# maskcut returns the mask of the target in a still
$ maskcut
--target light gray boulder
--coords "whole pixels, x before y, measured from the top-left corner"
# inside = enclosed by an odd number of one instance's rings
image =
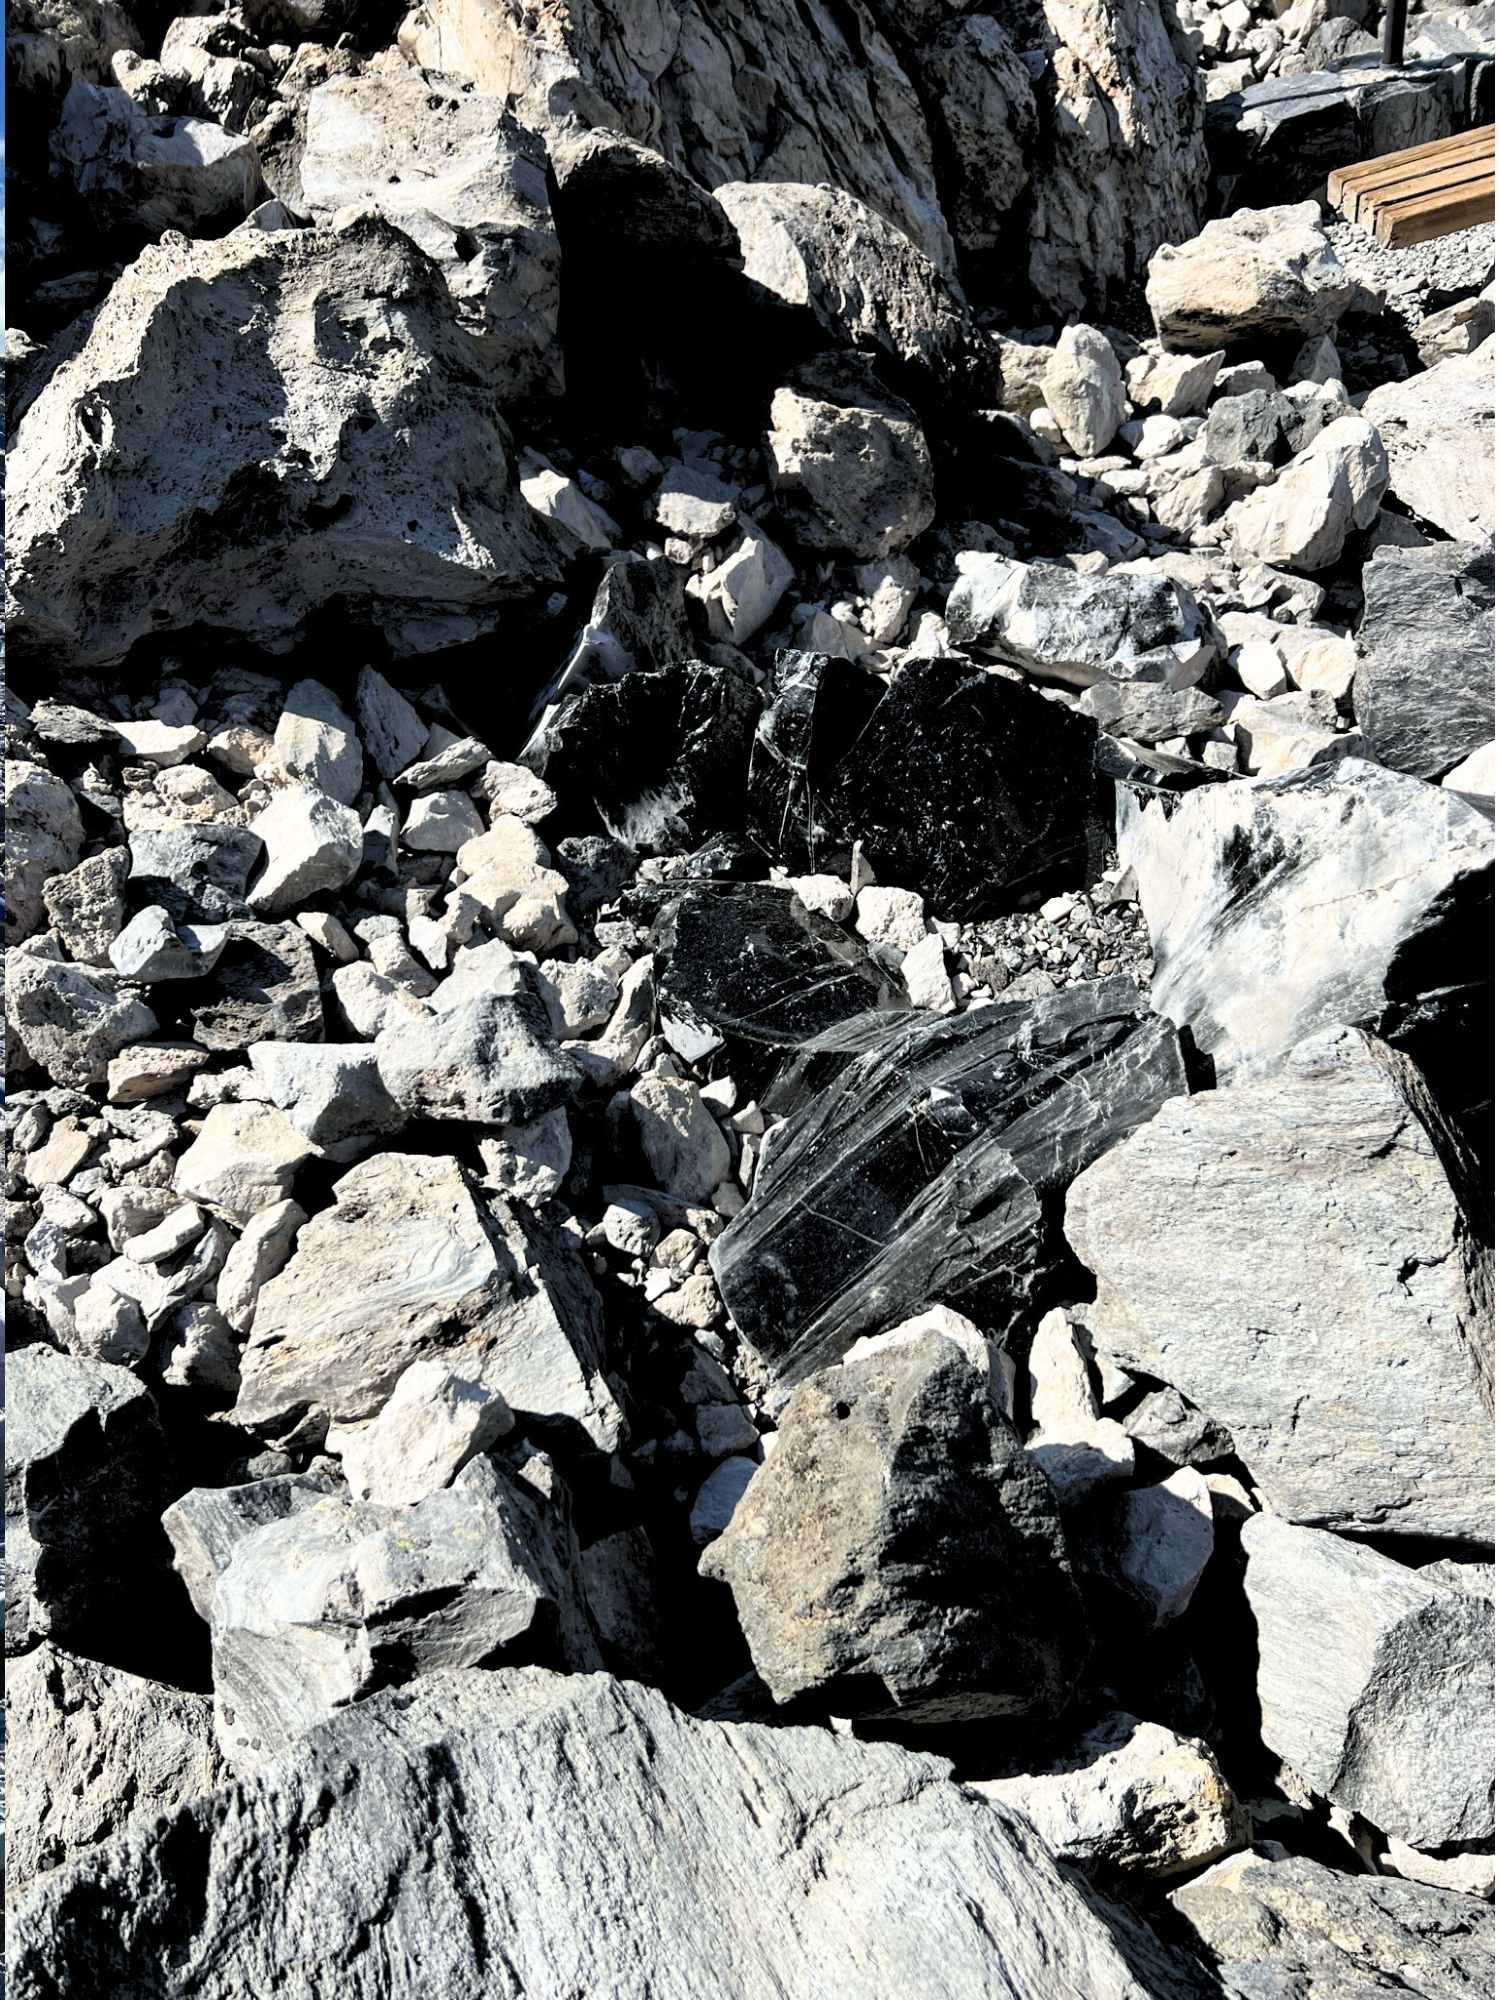
[[[172,1547],[174,1566],[198,1615],[207,1622],[211,1614],[214,1588],[239,1543],[250,1534],[328,1496],[334,1489],[332,1479],[319,1475],[289,1474],[222,1488],[192,1488],[162,1514],[162,1526]]]
[[[1306,202],[1277,207],[1240,209],[1228,217],[1208,221],[1190,240],[1164,244],[1151,259],[1145,296],[1162,346],[1172,351],[1207,352],[1249,340],[1289,339],[1329,331],[1353,300],[1357,282],[1343,267],[1322,226],[1317,202]]]
[[[77,81],[68,89],[52,139],[52,159],[77,196],[105,228],[127,228],[154,237],[169,229],[194,236],[242,220],[255,206],[263,188],[254,140],[203,117],[156,117],[123,90]]]
[[[961,1346],[936,1332],[876,1350],[800,1383],[781,1412],[776,1447],[699,1563],[702,1573],[730,1585],[755,1668],[778,1702],[811,1695],[840,1714],[931,1723],[1056,1714],[1066,1705],[1086,1661],[1090,1641],[1052,1492],[995,1402],[989,1377]]]
[[[380,1506],[335,1495],[313,1500],[238,1540],[214,1586],[209,1620],[213,1646],[215,1730],[223,1755],[241,1774],[274,1757],[318,1724],[377,1689],[440,1669],[521,1660],[586,1672],[600,1665],[598,1646],[578,1589],[576,1544],[564,1507],[489,1458],[475,1458],[450,1487],[403,1506]]]
[[[496,1125],[530,1121],[562,1104],[578,1090],[579,1071],[552,1039],[544,1003],[530,992],[515,995],[483,994],[418,1020],[388,1025],[374,1042],[374,1057],[381,1085],[407,1116]]]
[[[397,656],[492,631],[502,606],[550,585],[559,575],[555,544],[517,492],[509,437],[471,360],[440,273],[404,234],[372,217],[340,230],[243,230],[192,244],[172,234],[133,262],[104,303],[77,353],[58,368],[28,409],[12,444],[8,534],[12,642],[48,657],[102,668],[121,659],[135,641],[199,626],[233,631],[240,642],[282,651],[298,641],[311,614],[341,599],[365,604]],[[225,400],[199,394],[204,379],[223,379]]]
[[[1026,1770],[969,1781],[978,1793],[1026,1816],[1059,1859],[1104,1872],[1164,1879],[1201,1867],[1246,1844],[1248,1822],[1208,1745],[1121,1711],[1113,1711],[1074,1733],[1028,1753]]]
[[[1463,798],[1352,756],[1288,777],[1199,789],[1166,817],[1158,806],[1123,809],[1119,859],[1133,870],[1155,954],[1152,1007],[1192,1032],[1197,1047],[1213,1059],[1220,1082],[1262,1074],[1314,1029],[1336,1023],[1368,1024],[1397,1039],[1410,1017],[1441,1010],[1443,994],[1476,978],[1471,956],[1449,913],[1469,913],[1480,922],[1492,881],[1494,834],[1488,816]]]
[[[43,895],[53,878],[76,868],[85,838],[77,804],[68,785],[44,766],[20,757],[7,757],[4,776],[5,820],[5,936],[7,945],[19,944],[43,926],[48,914]]]
[[[81,1089],[105,1081],[110,1063],[126,1049],[157,1034],[158,1019],[136,990],[122,984],[113,970],[92,971],[20,950],[7,953],[4,1002],[7,1027],[21,1050],[54,1084]]]
[[[1107,338],[1093,327],[1075,323],[1063,328],[1041,378],[1045,405],[1072,452],[1079,458],[1095,458],[1105,453],[1130,410],[1119,362]]]
[[[884,389],[862,364],[835,355],[801,370],[794,383],[778,388],[772,398],[768,446],[777,501],[807,547],[873,559],[893,554],[929,526],[935,513],[934,472],[928,443],[914,410]]]
[[[362,667],[356,685],[355,708],[365,752],[388,784],[422,755],[430,729],[404,695],[373,667]]]
[[[1494,378],[1495,352],[1493,335],[1469,355],[1454,357],[1399,382],[1383,383],[1363,399],[1361,415],[1379,430],[1390,464],[1390,493],[1417,518],[1464,544],[1495,536]]]
[[[281,914],[319,894],[343,888],[358,873],[363,857],[363,833],[357,813],[325,792],[297,784],[277,793],[248,829],[265,847],[265,866],[249,891],[250,906],[260,915]]]
[[[349,209],[376,211],[414,240],[443,273],[461,325],[475,336],[474,353],[505,404],[560,394],[563,383],[562,354],[556,337],[562,257],[548,195],[546,154],[540,139],[511,116],[504,99],[421,69],[365,67],[320,83],[286,114],[283,144],[267,153],[266,179],[293,210],[325,224]]]
[[[1405,1568],[1373,1549],[1261,1513],[1243,1523],[1244,1585],[1252,1616],[1260,1733],[1265,1744],[1320,1795],[1415,1848],[1489,1840],[1494,1835],[1494,1607],[1492,1599],[1455,1589],[1425,1572]]]
[[[66,1640],[71,1630],[109,1605],[125,1602],[139,1577],[141,1541],[159,1511],[166,1447],[153,1397],[128,1369],[58,1353],[33,1343],[9,1353],[6,1453],[6,1653],[19,1652],[43,1636]]]
[[[1372,757],[1388,766],[1421,778],[1439,779],[1493,739],[1495,719],[1495,591],[1493,546],[1443,543],[1420,549],[1383,549],[1363,568],[1364,612],[1359,631],[1360,662],[1353,685],[1354,710]]]
[[[1112,1498],[1089,1520],[1090,1560],[1127,1612],[1128,1619],[1152,1631],[1172,1623],[1187,1611],[1215,1548],[1211,1494],[1201,1473],[1183,1467],[1158,1484],[1130,1489]]]
[[[288,1200],[297,1170],[314,1156],[317,1149],[282,1112],[262,1102],[229,1102],[212,1105],[195,1137],[178,1158],[172,1183],[179,1195],[204,1202],[242,1226],[258,1212]]]
[[[1081,712],[1092,717],[1105,732],[1149,745],[1170,738],[1197,735],[1221,725],[1225,714],[1219,700],[1197,688],[1174,689],[1160,682],[1132,681],[1099,681],[1085,689],[1078,703]]]
[[[408,1505],[447,1485],[469,1460],[484,1452],[514,1428],[515,1418],[499,1391],[457,1374],[438,1359],[414,1362],[404,1371],[378,1416],[363,1425],[330,1428],[326,1448],[339,1458],[350,1489],[357,1499],[388,1505]]]
[[[1146,683],[1176,691],[1195,686],[1216,656],[1217,644],[1208,615],[1183,585],[1165,576],[1115,571],[1088,577],[1059,565],[1021,562],[1002,555],[965,557],[943,614],[953,643],[1044,678],[1086,688],[1101,682]]]
[[[1371,527],[1387,489],[1389,470],[1380,434],[1365,418],[1350,414],[1330,423],[1267,485],[1256,489],[1230,509],[1225,518],[1235,549],[1244,557],[1300,572],[1318,572],[1338,562],[1350,534]]]
[[[169,1954],[194,1965],[200,2000],[276,1990],[334,1968],[343,2000],[486,2000],[501,1963],[520,1991],[636,2000],[644,1982],[661,2000],[758,1999],[845,1990],[878,2000],[940,1992],[954,2000],[1072,1991],[1091,2000],[1186,2000],[1205,1991],[1185,1962],[1078,1889],[1024,1820],[953,1785],[945,1761],[824,1731],[694,1721],[652,1689],[606,1678],[507,1670],[439,1673],[361,1704],[303,1740],[293,1754],[148,1828],[134,1829],[45,1881],[10,1919],[13,2000],[37,2000],[77,1974],[119,1991],[160,1977]],[[213,1899],[187,1900],[169,1854],[200,1856]]]
[[[130,849],[118,845],[87,857],[61,874],[50,874],[43,884],[42,898],[50,928],[57,930],[69,958],[95,966],[108,963],[110,946],[126,923],[126,909],[121,890],[130,868]],[[14,815],[8,821],[8,846],[13,853],[21,837]],[[16,768],[15,761],[7,764],[7,773]],[[8,898],[8,911],[14,900],[13,892]],[[12,889],[13,876],[6,885]]]
[[[297,1433],[320,1439],[330,1422],[349,1423],[375,1417],[409,1363],[434,1356],[500,1392],[517,1412],[548,1425],[563,1439],[611,1450],[622,1434],[622,1412],[603,1374],[603,1327],[598,1299],[575,1251],[538,1218],[499,1197],[483,1206],[458,1162],[444,1157],[381,1152],[353,1167],[334,1187],[334,1202],[302,1227],[293,1258],[261,1289],[244,1361],[236,1420],[268,1435]]]
[[[296,682],[287,692],[278,715],[272,741],[273,760],[295,784],[321,792],[345,806],[353,806],[360,792],[363,775],[363,754],[354,723],[325,685],[309,678]]]
[[[131,919],[113,940],[108,951],[109,962],[122,977],[145,984],[169,980],[203,978],[211,973],[229,935],[225,926],[176,926],[161,906],[149,906]]]
[[[1494,1912],[1476,1898],[1404,1881],[1334,1870],[1268,1842],[1252,1852],[1231,1856],[1173,1893],[1172,1903],[1215,1966],[1221,1990],[1230,2000],[1265,2000],[1273,1994],[1317,1996],[1317,2000],[1364,2000],[1375,1991],[1402,1989],[1425,2000],[1453,2000],[1461,1994],[1481,2000],[1493,1985]]]
[[[379,1074],[376,1050],[366,1043],[302,1043],[267,1041],[252,1043],[247,1051],[252,1069],[264,1087],[272,1105],[285,1113],[291,1126],[331,1160],[352,1160],[369,1149],[379,1136],[398,1131],[406,1121],[406,1114],[389,1094]]]
[[[1474,1221],[1448,1177],[1452,1138],[1410,1062],[1357,1029],[1332,1028],[1307,1039],[1273,1075],[1175,1101],[1077,1178],[1068,1194],[1067,1236],[1101,1288],[1090,1326],[1117,1361],[1170,1384],[1225,1427],[1270,1506],[1292,1521],[1353,1530],[1485,1540],[1493,1534],[1491,1427],[1493,1340],[1491,1260]]]
[[[23,1895],[36,1877],[91,1851],[132,1823],[172,1813],[225,1783],[229,1775],[216,1749],[210,1697],[157,1683],[43,1643],[21,1658],[6,1663],[5,1693],[8,1776],[6,1804],[6,1890],[11,1901]]]

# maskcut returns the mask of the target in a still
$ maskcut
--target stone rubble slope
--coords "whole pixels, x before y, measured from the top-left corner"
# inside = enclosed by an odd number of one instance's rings
[[[15,0],[11,20],[6,1016],[8,1471],[12,1987],[24,1994],[602,1993],[1338,1996],[1396,1980],[1434,2000],[1484,1991],[1492,1890],[1492,1497],[1493,231],[1386,254],[1318,202],[1328,166],[1478,123],[1493,73],[1482,6],[1419,10],[1400,77],[1371,63],[1373,8],[1248,0],[1044,0],[1035,8],[555,5],[425,0],[402,20],[340,0],[262,0],[173,20],[109,0]]]

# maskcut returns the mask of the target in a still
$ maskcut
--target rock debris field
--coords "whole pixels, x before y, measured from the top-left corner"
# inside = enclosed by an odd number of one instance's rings
[[[1492,7],[1418,8],[1405,71],[1382,69],[1371,0],[929,0],[427,1],[259,0],[181,15],[143,0],[11,0],[8,156],[6,870],[8,1959],[16,2000],[1363,2000],[1493,1994],[1493,229],[1389,253],[1319,201],[1330,168],[1492,119]]]

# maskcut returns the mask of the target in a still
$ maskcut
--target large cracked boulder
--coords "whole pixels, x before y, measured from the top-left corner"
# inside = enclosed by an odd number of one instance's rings
[[[243,229],[216,241],[166,240],[146,250],[112,289],[79,352],[59,368],[26,413],[10,456],[8,546],[10,636],[31,657],[98,668],[119,662],[139,639],[206,627],[276,652],[296,644],[318,612],[376,624],[398,654],[491,631],[503,608],[559,576],[557,544],[517,491],[509,440],[435,264],[389,223],[366,217],[341,232]]]
[[[1173,1894],[1172,1903],[1216,1968],[1220,1991],[1230,2000],[1267,2000],[1271,1994],[1331,2000],[1365,2000],[1376,1992],[1403,1992],[1429,2000],[1483,1999],[1493,1986],[1495,1935],[1493,1910],[1474,1897],[1410,1882],[1334,1870],[1268,1842],[1257,1850],[1227,1858]]]
[[[1495,575],[1493,546],[1443,543],[1416,549],[1383,549],[1363,570],[1364,612],[1359,632],[1360,661],[1353,688],[1355,714],[1372,756],[1385,765],[1421,778],[1438,779],[1493,738],[1495,710]]]
[[[40,1637],[64,1638],[84,1620],[124,1600],[142,1570],[142,1547],[161,1505],[165,1443],[151,1392],[128,1369],[29,1345],[10,1354],[6,1471],[6,1653],[21,1651]]]
[[[293,1257],[259,1294],[252,1333],[244,1353],[236,1420],[265,1434],[322,1436],[328,1425],[373,1419],[410,1362],[437,1356],[499,1391],[513,1409],[607,1450],[620,1436],[621,1413],[602,1371],[603,1331],[598,1299],[576,1252],[540,1216],[497,1197],[486,1206],[455,1159],[381,1152],[351,1169],[335,1186],[333,1203],[301,1227]]]
[[[935,513],[934,467],[927,440],[913,409],[883,389],[866,364],[833,354],[799,372],[794,381],[777,389],[772,399],[767,445],[777,503],[806,547],[872,559],[892,555],[930,525]]]
[[[945,1761],[818,1731],[690,1720],[653,1689],[608,1679],[505,1670],[443,1673],[373,1699],[314,1733],[291,1756],[52,1875],[10,1919],[11,2000],[42,2000],[64,1988],[186,1996],[184,1981],[163,1965],[191,1965],[197,2000],[290,1990],[326,1972],[344,2000],[486,2000],[500,1976],[518,1992],[590,1994],[592,2000],[696,2000],[730,1991],[743,2000],[843,1991],[878,2000],[941,1992],[958,2000],[1070,1990],[1091,2000],[1183,2000],[1204,1990],[1173,1952],[1154,1951],[1149,1974],[1131,1969],[1128,1927],[1079,1891],[1024,1821],[954,1786]],[[182,1896],[186,1860],[209,1894]]]
[[[1134,872],[1155,955],[1152,1004],[1192,1033],[1197,1048],[1213,1060],[1219,1081],[1262,1073],[1317,1027],[1341,1022],[1367,1026],[1412,1054],[1450,1116],[1463,1120],[1472,1137],[1483,1122],[1491,1088],[1482,1055],[1450,1041],[1454,1022],[1484,1017],[1492,971],[1485,935],[1493,890],[1494,830],[1488,816],[1469,800],[1351,756],[1294,775],[1197,790],[1167,818],[1158,806],[1124,810],[1119,856]]]
[[[1391,495],[1413,514],[1455,540],[1468,543],[1495,536],[1495,348],[1493,336],[1468,355],[1454,357],[1401,381],[1381,384],[1365,398],[1361,414],[1380,431],[1389,462]]]
[[[1100,1285],[1090,1324],[1123,1365],[1168,1383],[1228,1429],[1269,1504],[1289,1520],[1337,1529],[1487,1541],[1492,1535],[1493,1272],[1478,1222],[1448,1176],[1454,1142],[1412,1064],[1382,1043],[1352,1028],[1332,1028],[1298,1046],[1274,1075],[1174,1101],[1080,1175],[1068,1195],[1067,1236]]]
[[[1320,1795],[1416,1848],[1492,1840],[1494,1832],[1494,1605],[1491,1599],[1455,1588],[1339,1536],[1297,1527],[1262,1512],[1244,1522],[1245,1589],[1254,1623],[1254,1654],[1261,1740]]]
[[[85,1853],[122,1831],[129,1822],[171,1813],[223,1784],[229,1776],[214,1744],[210,1697],[166,1686],[44,1644],[5,1666],[6,1731],[9,1751],[6,1808],[6,1888],[14,1901],[34,1878]]]
[[[476,347],[501,398],[507,404],[562,390],[562,361],[556,335],[562,258],[549,204],[546,155],[539,140],[517,123],[502,101],[421,71],[381,69],[331,77],[284,112],[292,128],[282,149],[267,151],[267,181],[292,209],[323,225],[350,207],[375,210],[418,243],[443,271],[460,323],[476,335]]]
[[[1318,203],[1306,202],[1282,207],[1241,209],[1231,216],[1209,221],[1193,239],[1166,243],[1151,260],[1146,296],[1160,342],[1170,351],[1205,352],[1247,341],[1300,339],[1329,330],[1353,300],[1357,284],[1341,264],[1322,227]]]
[[[962,1347],[936,1331],[865,1353],[800,1384],[780,1416],[776,1451],[752,1479],[727,1528],[701,1559],[702,1573],[729,1584],[756,1670],[779,1703],[807,1696],[841,1714],[928,1724],[1056,1714],[1067,1705],[1089,1653],[1089,1636],[1053,1493],[996,1402],[989,1378]]]

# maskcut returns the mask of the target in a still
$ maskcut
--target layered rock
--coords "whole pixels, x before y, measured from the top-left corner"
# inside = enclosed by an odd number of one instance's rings
[[[742,1334],[784,1381],[795,1381],[842,1355],[860,1337],[931,1303],[955,1304],[996,1337],[1042,1299],[1055,1256],[1054,1197],[1081,1168],[1185,1086],[1176,1039],[1163,1022],[1142,1014],[1131,982],[1117,978],[1042,1000],[981,1007],[954,1019],[868,1018],[817,1038],[766,1102],[784,1120],[767,1139],[751,1201],[714,1244],[711,1259],[726,1304]]]
[[[802,1382],[781,1413],[776,1452],[750,1483],[729,1524],[701,1560],[702,1573],[729,1584],[756,1670],[779,1703],[806,1697],[845,1715],[932,1724],[1002,1716],[1050,1716],[1066,1706],[1089,1652],[1087,1629],[1051,1489],[1030,1462],[970,1355],[937,1332],[873,1349]]]
[[[276,650],[292,645],[333,601],[376,621],[398,653],[492,630],[500,608],[559,574],[555,547],[515,488],[508,437],[474,371],[439,272],[402,233],[373,218],[338,232],[245,229],[213,242],[168,241],[146,250],[112,291],[76,355],[59,368],[28,410],[12,450],[8,544],[13,643],[38,657],[101,667],[121,660],[137,640],[207,626]],[[195,383],[222,375],[223,401],[199,396]],[[149,490],[134,474],[146,458],[158,469]],[[180,364],[187,348],[196,356],[191,375]]]
[[[1290,1520],[1336,1528],[1486,1540],[1493,1532],[1491,1466],[1482,1445],[1491,1425],[1493,1370],[1492,1268],[1473,1215],[1448,1177],[1453,1138],[1409,1061],[1355,1029],[1329,1029],[1301,1044],[1272,1075],[1174,1102],[1078,1177],[1068,1197],[1068,1239],[1099,1280],[1100,1302],[1091,1310],[1098,1335],[1125,1364],[1170,1384],[1226,1427],[1270,1505]]]
[[[379,1696],[312,1735],[294,1755],[53,1875],[11,1919],[11,1987],[18,2000],[36,2000],[75,1966],[124,1990],[132,1979],[157,1978],[164,1954],[215,1952],[201,1979],[204,2000],[279,1983],[333,1963],[348,2000],[413,2000],[437,1987],[454,2000],[480,2000],[502,1961],[524,1985],[624,1996],[644,1977],[665,1996],[730,1987],[755,2000],[794,1990],[854,1984],[872,2000],[905,2000],[914,1992],[991,1993],[999,1952],[1005,1979],[1024,1992],[1061,1977],[1095,2000],[1175,2000],[1199,1990],[1185,1963],[1158,1949],[1148,1979],[1137,1975],[1112,1926],[1065,1876],[1026,1823],[957,1789],[941,1760],[817,1731],[693,1722],[654,1691],[601,1677],[561,1677],[535,1672],[437,1673],[411,1689]],[[230,1905],[185,1904],[163,1854],[192,1851]],[[229,1853],[279,1855],[275,1872],[224,1866]],[[707,1875],[694,1857],[713,1852],[718,1862]]]

